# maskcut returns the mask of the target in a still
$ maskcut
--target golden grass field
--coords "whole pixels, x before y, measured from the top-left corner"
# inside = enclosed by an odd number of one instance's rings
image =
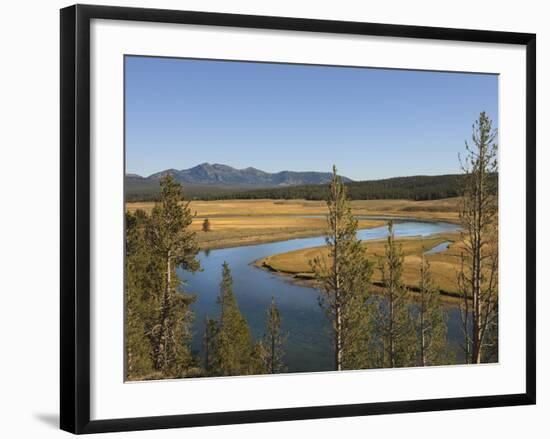
[[[192,212],[201,217],[261,216],[308,215],[319,215],[327,213],[325,201],[291,200],[221,200],[219,201],[191,201],[190,206]],[[392,200],[357,200],[351,202],[353,212],[358,215],[365,214],[373,215],[404,216],[434,220],[458,221],[457,197],[430,201]],[[127,204],[127,209],[132,212],[139,208],[149,213],[155,202],[136,202]]]
[[[408,288],[415,289],[419,286],[419,273],[422,253],[444,242],[450,242],[449,248],[439,253],[425,255],[426,259],[430,262],[433,281],[437,288],[444,293],[453,296],[458,295],[456,274],[460,268],[460,235],[456,233],[444,233],[428,237],[408,238],[395,239],[402,247],[404,255],[403,281]],[[309,261],[316,257],[328,257],[326,247],[314,247],[271,256],[255,261],[255,265],[282,274],[291,276],[300,281],[308,283],[313,277],[310,267]],[[367,255],[374,265],[372,281],[378,284],[381,280],[381,273],[377,262],[384,256],[386,239],[365,242]]]
[[[191,228],[196,231],[199,245],[204,249],[211,249],[278,241],[303,237],[318,236],[324,232],[326,223],[324,218],[308,218],[303,216],[312,215],[325,215],[327,211],[325,201],[287,200],[224,200],[222,201],[191,201],[190,206],[191,212],[196,215]],[[402,216],[427,220],[440,220],[454,222],[458,221],[457,199],[444,199],[433,201],[388,200],[361,200],[352,202],[352,208],[355,215],[364,215]],[[149,213],[154,206],[154,202],[136,202],[125,205],[130,212],[141,209]],[[376,227],[384,224],[383,220],[362,220],[358,223],[360,228]],[[202,221],[208,217],[212,228],[210,232],[202,232]]]

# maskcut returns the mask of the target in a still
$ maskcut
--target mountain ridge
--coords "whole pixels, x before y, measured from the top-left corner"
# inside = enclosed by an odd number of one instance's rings
[[[154,173],[146,177],[135,174],[126,174],[126,180],[156,182],[169,172],[179,183],[186,184],[213,186],[222,186],[260,188],[288,187],[292,186],[325,184],[330,181],[332,174],[328,172],[306,171],[291,171],[285,170],[273,173],[268,172],[252,167],[239,169],[223,164],[205,162],[190,168],[178,170],[173,168]],[[341,177],[344,183],[354,181],[346,177]]]

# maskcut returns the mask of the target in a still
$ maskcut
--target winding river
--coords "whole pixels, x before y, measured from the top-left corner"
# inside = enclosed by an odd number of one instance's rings
[[[262,244],[229,248],[200,252],[198,256],[204,271],[192,274],[180,270],[178,274],[186,283],[185,290],[197,294],[197,300],[192,306],[195,313],[194,336],[191,346],[195,352],[201,352],[205,316],[217,316],[216,299],[219,293],[222,262],[227,261],[232,271],[235,294],[241,311],[247,320],[255,340],[263,335],[266,313],[273,295],[281,312],[283,330],[288,332],[286,347],[286,362],[289,372],[306,372],[331,370],[333,358],[331,352],[329,323],[318,304],[318,289],[296,285],[290,282],[282,276],[271,273],[253,266],[252,262],[258,259],[276,254],[324,244],[324,237],[312,237]],[[438,233],[458,231],[459,225],[441,222],[425,222],[408,219],[395,219],[394,232],[397,237],[416,236],[425,236]],[[461,335],[459,310],[455,307],[449,308],[448,333],[449,342],[458,352],[458,345]],[[379,239],[387,236],[387,227],[382,227],[359,230],[358,237],[363,240]],[[443,246],[432,251],[442,251],[447,247]]]

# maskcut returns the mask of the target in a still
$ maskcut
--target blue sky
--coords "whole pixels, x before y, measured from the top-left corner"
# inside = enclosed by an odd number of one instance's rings
[[[356,180],[362,180],[411,175],[433,175],[458,172],[458,153],[464,150],[464,141],[470,139],[472,122],[485,110],[496,123],[498,119],[498,77],[493,75],[297,65],[140,57],[126,57],[126,172],[146,176],[166,168],[184,169],[205,162],[226,164],[238,168],[251,166],[270,172],[285,170],[304,171],[330,171],[333,163],[337,165],[339,173]]]

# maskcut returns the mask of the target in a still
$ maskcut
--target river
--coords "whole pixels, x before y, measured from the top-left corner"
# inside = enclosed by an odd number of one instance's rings
[[[309,247],[324,245],[324,237],[312,237],[262,244],[221,249],[207,252],[201,251],[198,255],[203,271],[192,275],[179,269],[178,274],[186,283],[184,289],[197,295],[197,300],[192,306],[195,316],[192,346],[193,351],[201,354],[204,329],[204,320],[206,316],[217,316],[218,308],[216,302],[219,291],[222,262],[227,261],[232,271],[234,286],[234,291],[239,307],[249,324],[254,338],[257,339],[263,335],[267,308],[273,295],[281,314],[283,330],[288,332],[285,361],[289,372],[306,372],[331,370],[333,361],[330,342],[330,325],[318,303],[318,289],[294,284],[284,277],[268,272],[250,264],[255,260],[272,255]],[[458,231],[459,225],[441,222],[425,222],[408,219],[396,219],[394,226],[394,232],[397,237],[416,236],[426,236],[437,233]],[[448,339],[454,350],[459,352],[458,345],[461,339],[460,313],[457,307],[450,307],[448,311]],[[358,237],[363,240],[379,239],[387,236],[387,226],[358,230]]]

